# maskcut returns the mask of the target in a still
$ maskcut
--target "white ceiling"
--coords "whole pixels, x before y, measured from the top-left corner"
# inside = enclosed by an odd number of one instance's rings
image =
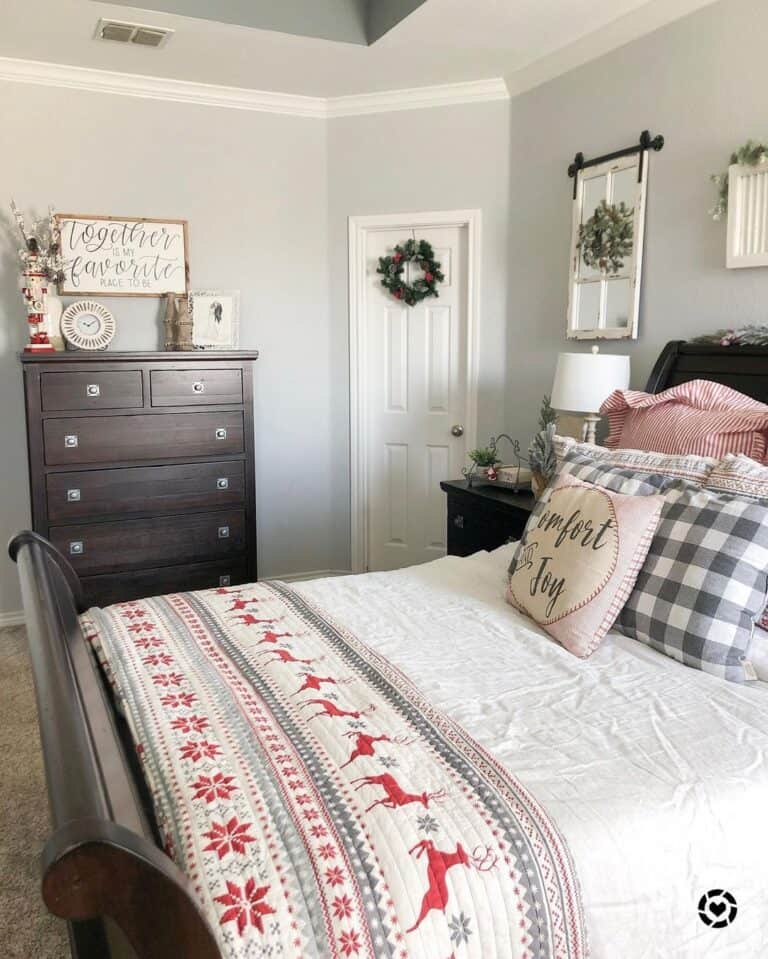
[[[714,0],[529,0],[429,0],[371,47],[302,37],[86,0],[3,0],[0,4],[0,56],[36,60],[173,79],[319,97],[336,97],[506,76],[512,93],[546,79],[658,27]],[[103,16],[175,29],[175,34],[163,49],[146,49],[92,39],[97,20]]]

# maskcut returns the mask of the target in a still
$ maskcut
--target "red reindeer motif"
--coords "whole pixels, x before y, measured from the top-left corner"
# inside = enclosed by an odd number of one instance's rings
[[[278,634],[270,630],[267,630],[259,641],[258,645],[265,644],[276,644],[280,638],[289,638],[293,635],[288,632]],[[277,650],[271,650],[269,651],[277,652]]]
[[[228,612],[247,609],[248,603],[256,603],[263,602],[262,598],[253,597],[244,599],[240,598],[233,599],[234,601]]]
[[[413,926],[405,931],[409,933],[415,931],[423,921],[431,910],[436,909],[445,912],[449,896],[446,879],[447,871],[455,865],[462,865],[468,868],[474,867],[482,872],[490,870],[496,865],[497,859],[488,848],[476,847],[471,858],[461,844],[457,844],[455,852],[442,851],[436,848],[432,840],[423,840],[409,850],[410,854],[416,853],[416,858],[420,858],[425,852],[427,857],[427,876],[429,884],[428,889],[423,898],[420,913]]]
[[[352,679],[338,680],[332,677],[321,677],[305,671],[302,675],[305,677],[303,685],[291,695],[297,695],[302,692],[310,690],[320,691],[322,684],[337,685],[345,685],[353,681]]]
[[[300,708],[312,704],[318,705],[322,707],[320,712],[314,714],[310,719],[326,716],[332,718],[342,718],[346,717],[354,719],[359,719],[375,711],[375,705],[371,704],[366,710],[358,711],[349,711],[341,709],[332,702],[326,699],[312,699],[306,700],[299,704]]]
[[[356,737],[356,741],[355,746],[348,760],[339,768],[343,769],[359,758],[364,757],[372,757],[375,753],[375,743],[380,742],[386,742],[390,743],[393,741],[388,735],[374,736],[360,732],[351,731],[345,734],[345,737]]]
[[[282,649],[269,649],[271,650],[262,651],[261,655],[266,655],[275,654],[275,658],[264,661],[263,665],[267,665],[278,662],[288,664],[292,663],[309,665],[315,661],[314,659],[302,659],[294,657],[290,651]],[[268,633],[274,638],[275,643],[279,636],[273,633]],[[267,641],[265,637],[260,644]],[[284,636],[289,634],[280,634]],[[271,638],[269,641],[272,642]]]
[[[432,793],[424,792],[420,794],[408,793],[403,790],[391,774],[386,773],[379,775],[362,777],[352,781],[352,784],[359,783],[355,791],[359,791],[365,786],[374,785],[381,786],[385,792],[384,796],[370,805],[364,812],[368,812],[377,806],[382,805],[386,808],[395,809],[416,802],[428,808],[430,801],[438,801],[446,796],[444,789]]]
[[[274,618],[270,619],[260,619],[255,617],[250,613],[243,614],[238,614],[235,618],[241,620],[243,625],[250,626],[264,624],[272,624],[278,621]]]

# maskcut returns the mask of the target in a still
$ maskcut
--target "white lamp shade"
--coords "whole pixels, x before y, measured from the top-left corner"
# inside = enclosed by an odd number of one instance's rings
[[[551,398],[551,405],[556,410],[585,413],[596,413],[606,398],[616,389],[628,389],[630,377],[630,357],[626,355],[611,355],[594,353],[560,353],[558,358]]]

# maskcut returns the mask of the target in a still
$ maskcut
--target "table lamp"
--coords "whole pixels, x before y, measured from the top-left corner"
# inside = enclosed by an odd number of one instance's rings
[[[615,389],[628,389],[630,376],[630,356],[601,354],[595,345],[590,353],[559,353],[550,403],[555,410],[584,414],[584,439],[593,445],[596,440],[596,426],[600,418],[597,412],[604,401]]]

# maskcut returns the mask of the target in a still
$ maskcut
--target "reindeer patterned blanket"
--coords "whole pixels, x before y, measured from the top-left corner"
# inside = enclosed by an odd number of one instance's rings
[[[370,959],[582,959],[586,954],[583,919],[575,875],[564,841],[536,800],[452,721],[430,706],[404,675],[284,584],[273,583],[166,596],[90,611],[82,619],[84,629],[105,665],[133,733],[167,851],[191,878],[227,959]]]

